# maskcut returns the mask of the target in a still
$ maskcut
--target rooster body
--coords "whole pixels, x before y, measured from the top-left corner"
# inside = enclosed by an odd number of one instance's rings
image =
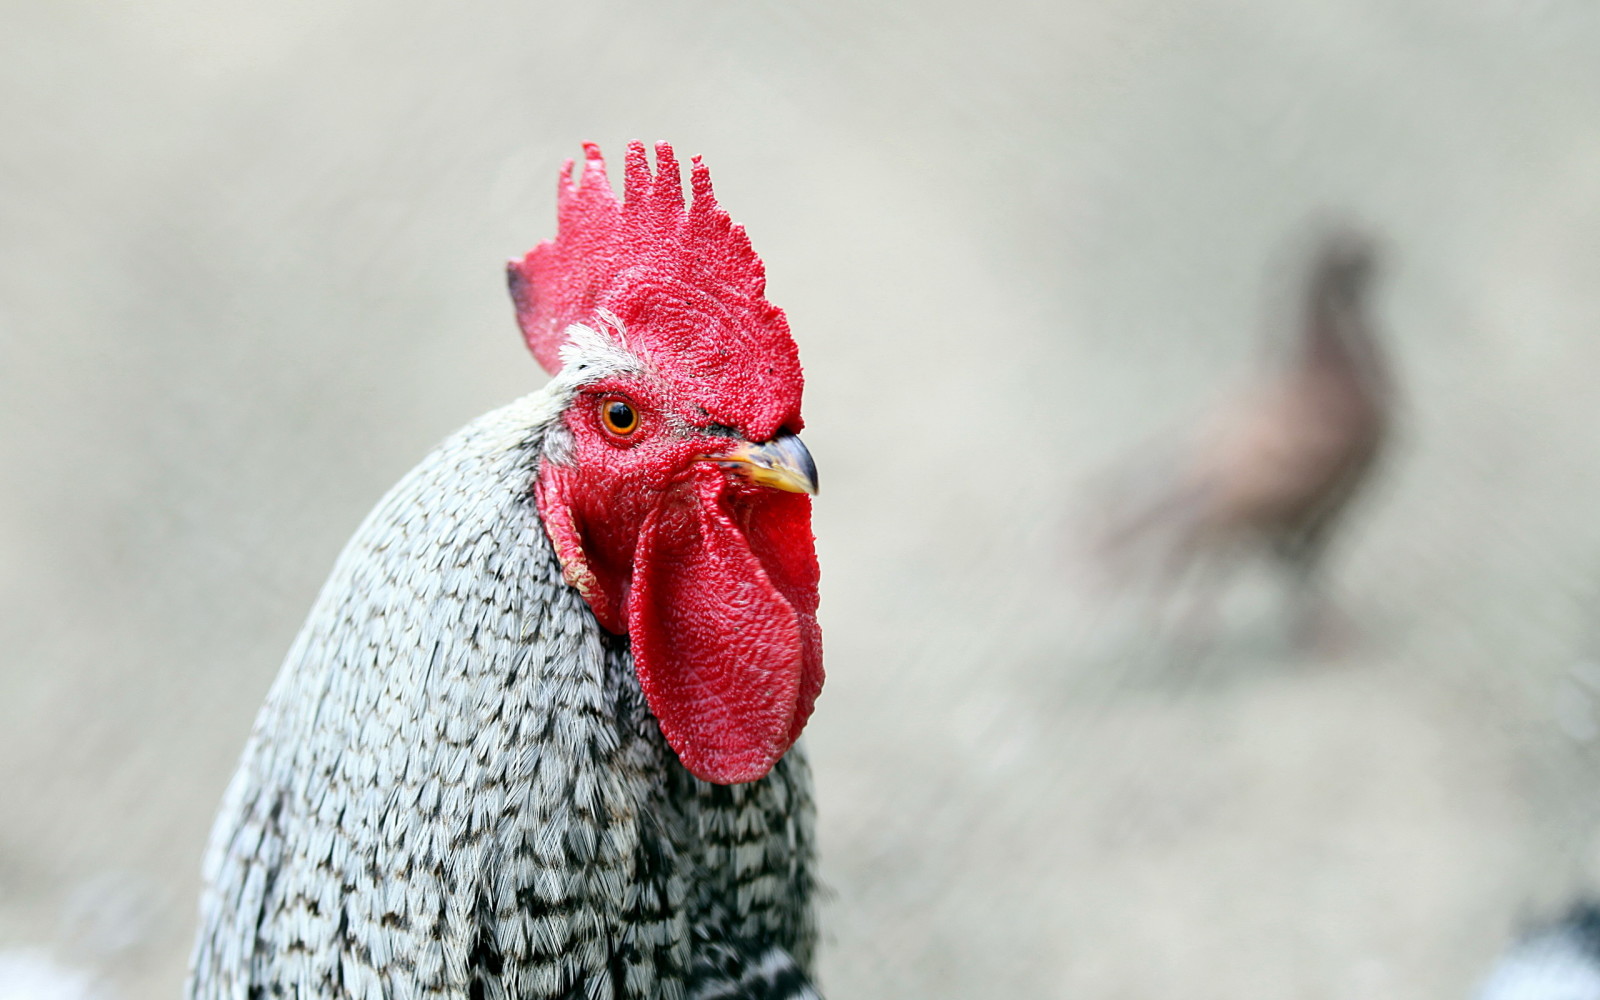
[[[668,336],[649,352],[642,322],[630,343],[607,309],[587,324],[561,322],[557,373],[545,389],[477,420],[434,451],[381,501],[341,554],[260,715],[213,832],[188,995],[195,1000],[217,997],[728,998],[812,997],[813,816],[808,767],[794,742],[820,681],[807,498],[744,479],[739,454],[762,450],[735,433],[782,441],[791,412],[740,419],[737,402],[701,427],[682,421]],[[619,569],[601,525],[570,531],[590,448],[602,446],[634,476],[605,498],[624,520],[640,475],[657,476],[639,490],[634,559]],[[750,574],[727,602],[718,575],[695,576],[699,549]],[[585,437],[625,399],[644,438]],[[582,190],[564,187],[564,204],[610,197],[592,147]],[[664,631],[685,604],[711,621],[713,637],[695,645],[692,627]],[[630,205],[653,203],[636,189],[644,150],[630,148]],[[526,287],[518,298],[525,331],[532,325]],[[654,463],[652,447],[687,457]],[[560,304],[544,284],[540,311]],[[767,632],[740,621],[759,612]]]

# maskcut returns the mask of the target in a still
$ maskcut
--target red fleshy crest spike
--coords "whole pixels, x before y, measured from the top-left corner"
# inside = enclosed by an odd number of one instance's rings
[[[584,143],[585,163],[580,186],[584,188],[597,187],[603,187],[607,192],[611,191],[606,172],[603,154],[598,145],[593,143]]]
[[[558,201],[557,235],[507,267],[519,325],[532,353],[552,375],[561,368],[560,350],[573,323],[609,331],[596,317],[600,309],[619,319],[627,330],[624,347],[667,375],[678,374],[687,397],[712,420],[764,437],[783,427],[798,431],[802,379],[797,353],[782,312],[764,299],[765,270],[744,232],[716,202],[708,168],[695,156],[691,171],[692,204],[685,204],[680,165],[669,142],[655,143],[656,170],[652,173],[644,144],[628,145],[622,200],[613,193],[599,146],[584,144],[584,165],[577,177],[571,163],[563,169]]]
[[[628,144],[626,159],[624,204],[632,204],[640,202],[646,198],[652,183],[652,178],[648,158],[644,145],[641,141],[635,140]]]
[[[683,207],[683,197],[681,187],[680,168],[671,145],[663,140],[655,144],[657,170],[654,188],[652,192],[652,202],[653,214],[660,220],[665,221],[673,219],[681,214]]]
[[[717,207],[711,184],[709,169],[704,163],[701,157],[697,156],[692,158],[691,182],[694,199],[694,212],[699,213],[713,212]]]

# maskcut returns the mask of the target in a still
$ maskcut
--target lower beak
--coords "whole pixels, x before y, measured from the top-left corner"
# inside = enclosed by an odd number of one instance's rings
[[[807,448],[795,434],[784,432],[763,443],[740,442],[727,451],[719,454],[703,456],[705,460],[713,461],[753,483],[785,491],[815,495],[818,491],[818,477],[814,462]]]

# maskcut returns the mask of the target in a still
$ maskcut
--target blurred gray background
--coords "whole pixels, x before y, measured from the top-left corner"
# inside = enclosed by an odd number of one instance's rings
[[[259,703],[338,548],[376,498],[447,432],[543,382],[512,323],[501,265],[552,233],[556,171],[591,138],[618,163],[625,140],[665,138],[710,162],[719,196],[762,253],[807,365],[806,432],[825,485],[817,510],[829,681],[808,734],[819,787],[827,900],[821,981],[832,998],[1460,998],[1521,923],[1559,907],[1600,878],[1600,621],[1600,8],[1590,0],[927,2],[276,2],[10,0],[0,8],[0,943],[97,967],[107,989],[134,1000],[178,994],[209,819]],[[1142,608],[1089,587],[1071,555],[1090,483],[1253,371],[1305,220],[1344,211],[1382,233],[1391,253],[1378,304],[1403,389],[1402,435],[1336,554],[1332,576],[1360,637],[1336,658],[1295,654],[1278,634],[1267,584],[1245,580],[1222,635],[1185,653]],[[128,945],[84,944],[86,919],[128,934]]]

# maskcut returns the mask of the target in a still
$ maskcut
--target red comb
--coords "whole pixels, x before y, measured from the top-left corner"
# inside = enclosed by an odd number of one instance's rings
[[[643,142],[634,141],[627,148],[624,199],[614,196],[598,145],[585,143],[585,165],[575,182],[571,160],[564,166],[558,188],[558,234],[507,268],[520,328],[534,356],[552,375],[562,367],[559,352],[570,324],[581,323],[609,332],[609,325],[594,322],[598,309],[618,316],[626,330],[624,348],[658,368],[683,378],[698,403],[723,422],[771,425],[744,429],[764,436],[787,424],[797,430],[801,378],[797,352],[781,310],[764,300],[765,270],[744,232],[715,201],[708,170],[697,156],[691,169],[692,205],[685,206],[678,163],[668,142],[656,143],[656,172],[652,174]],[[738,395],[747,398],[739,413],[726,412]]]

